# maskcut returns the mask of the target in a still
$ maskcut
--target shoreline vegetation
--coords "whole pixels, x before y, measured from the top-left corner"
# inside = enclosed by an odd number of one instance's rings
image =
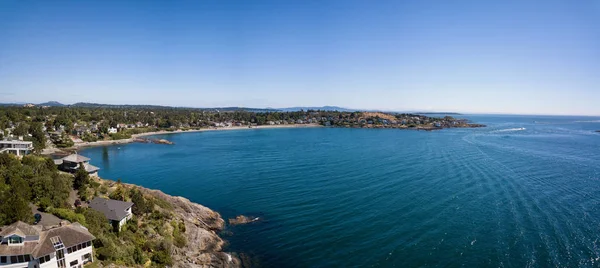
[[[44,215],[38,225],[46,229],[57,227],[69,222],[76,222],[86,227],[95,238],[92,242],[94,247],[94,262],[88,267],[247,267],[242,260],[250,260],[246,255],[223,251],[226,243],[218,234],[225,228],[225,221],[219,213],[182,197],[168,195],[159,190],[152,190],[140,186],[90,176],[82,167],[74,174],[59,171],[51,158],[46,156],[30,155],[19,157],[8,154],[0,154],[0,214],[0,226],[9,225],[19,220],[32,225],[35,220],[32,207]],[[97,197],[132,202],[132,217],[121,227],[111,225],[104,214],[89,207],[89,201]]]

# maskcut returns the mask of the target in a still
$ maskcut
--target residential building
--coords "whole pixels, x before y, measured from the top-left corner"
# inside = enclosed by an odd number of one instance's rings
[[[95,238],[86,228],[78,223],[74,223],[42,231],[41,226],[33,226],[19,221],[8,226],[0,227],[0,268],[53,268],[72,267],[81,268],[85,264],[93,261],[93,251],[92,242]]]
[[[31,141],[9,140],[4,140],[0,141],[0,152],[4,152],[14,154],[18,156],[25,155],[29,154],[34,149],[33,144]]]
[[[100,212],[104,214],[109,221],[109,222],[116,230],[120,231],[122,226],[130,219],[132,218],[132,206],[135,204],[131,202],[125,202],[117,200],[107,199],[99,197],[96,197],[90,202],[89,207]]]
[[[58,165],[59,169],[66,172],[75,173],[82,165],[88,173],[93,176],[96,176],[99,168],[90,164],[89,163],[90,159],[84,156],[76,154],[72,154],[63,158],[54,160],[55,164]]]
[[[118,132],[118,129],[113,127],[109,127],[111,128],[108,128],[108,134],[114,134]]]

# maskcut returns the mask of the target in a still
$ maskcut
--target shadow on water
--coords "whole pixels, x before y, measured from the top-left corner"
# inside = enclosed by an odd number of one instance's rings
[[[108,167],[110,163],[108,148],[109,147],[104,146],[102,149],[102,157],[103,165],[106,167]]]

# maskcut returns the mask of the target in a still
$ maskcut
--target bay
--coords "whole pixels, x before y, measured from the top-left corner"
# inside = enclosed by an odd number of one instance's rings
[[[217,131],[155,136],[173,141],[175,145],[131,144],[89,148],[79,152],[92,159],[91,163],[101,168],[99,176],[161,190],[168,194],[183,196],[217,211],[226,219],[241,214],[258,216],[265,220],[254,224],[228,227],[232,234],[224,237],[230,243],[227,250],[247,253],[265,267],[500,267],[597,266],[600,259],[599,241],[600,211],[600,134],[593,131],[600,129],[599,117],[479,115],[468,115],[469,119],[489,127],[473,129],[450,129],[430,132],[387,129],[302,128]]]

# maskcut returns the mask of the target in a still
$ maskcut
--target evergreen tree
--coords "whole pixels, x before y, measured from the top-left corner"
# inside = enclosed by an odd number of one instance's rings
[[[85,169],[83,165],[80,165],[76,173],[75,174],[74,181],[74,185],[73,185],[76,190],[80,190],[81,188],[89,183],[89,175],[87,171]]]

